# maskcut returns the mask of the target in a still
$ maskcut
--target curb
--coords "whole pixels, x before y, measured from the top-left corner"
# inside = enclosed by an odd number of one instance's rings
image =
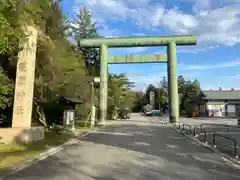
[[[223,153],[222,153],[216,149],[205,143],[204,143],[197,139],[187,134],[182,131],[177,129],[172,126],[168,125],[168,127],[170,127],[174,130],[187,137],[195,142],[199,145],[200,145],[209,150],[213,152],[213,154],[217,156],[222,160],[228,165],[237,169],[238,170],[240,170],[240,162],[239,162],[233,158]]]
[[[81,133],[74,138],[73,138],[66,142],[61,145],[54,147],[51,148],[43,152],[38,156],[34,158],[27,160],[24,162],[22,164],[11,167],[6,171],[8,172],[3,172],[2,176],[0,173],[0,180],[4,180],[7,177],[28,167],[40,161],[45,159],[50,156],[74,144],[78,143],[81,139],[77,139],[80,137],[84,137],[95,131],[90,131],[92,132],[87,132]]]

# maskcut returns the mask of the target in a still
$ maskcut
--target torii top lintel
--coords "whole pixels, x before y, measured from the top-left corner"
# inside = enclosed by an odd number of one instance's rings
[[[82,47],[93,47],[97,48],[101,46],[101,44],[105,44],[107,46],[112,48],[117,47],[134,47],[153,46],[166,46],[171,42],[175,42],[177,46],[178,45],[196,45],[197,43],[197,38],[194,36],[187,35],[185,36],[156,36],[136,37],[129,37],[109,38],[89,38],[83,39],[79,41],[79,45]]]

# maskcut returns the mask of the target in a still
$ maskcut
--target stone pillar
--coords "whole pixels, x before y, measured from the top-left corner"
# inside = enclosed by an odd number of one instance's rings
[[[168,70],[168,99],[169,113],[169,119],[171,123],[176,123],[174,122],[179,121],[179,112],[178,87],[178,81],[177,70],[177,66],[176,47],[176,43],[174,42],[170,42],[172,43],[169,43],[167,48],[168,60],[168,66],[167,64]]]
[[[107,109],[108,91],[108,48],[105,44],[101,44],[100,49],[100,120],[99,124],[104,124],[106,123],[107,113]]]
[[[31,126],[32,113],[33,97],[34,84],[35,70],[36,51],[37,39],[37,31],[34,27],[28,26],[26,32],[28,36],[27,38],[23,40],[22,45],[23,49],[18,55],[18,59],[16,73],[15,93],[14,96],[14,104],[12,122],[12,127],[17,128],[26,128]]]

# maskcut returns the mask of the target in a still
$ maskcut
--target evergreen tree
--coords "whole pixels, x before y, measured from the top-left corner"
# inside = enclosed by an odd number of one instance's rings
[[[179,75],[181,76],[178,76],[178,89],[179,97],[180,109],[184,109],[184,102],[186,91],[186,82],[183,76]]]
[[[168,82],[166,77],[164,76],[160,82],[160,86],[158,92],[158,103],[163,110],[165,111],[168,105]]]
[[[168,82],[166,77],[164,76],[160,82],[160,88],[167,89],[168,87]]]
[[[199,81],[195,79],[193,82],[189,81],[187,81],[185,86],[186,90],[185,89],[184,104],[184,108],[189,116],[192,116],[192,113],[201,100],[200,94],[201,90]]]
[[[93,38],[100,37],[100,36],[97,32],[96,23],[93,22],[92,17],[90,12],[87,8],[83,7],[85,8],[80,9],[75,20],[71,24],[72,34],[75,41],[77,42],[78,46],[78,50],[85,60],[85,62],[88,72],[92,75],[99,75],[100,61],[99,48],[82,48],[78,42],[80,40],[84,38]]]

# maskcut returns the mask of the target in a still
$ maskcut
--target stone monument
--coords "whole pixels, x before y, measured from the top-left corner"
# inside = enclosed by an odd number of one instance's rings
[[[25,143],[37,140],[44,139],[44,127],[31,127],[32,114],[33,100],[34,82],[35,74],[35,65],[37,45],[37,36],[38,34],[36,29],[31,26],[26,27],[26,32],[27,38],[23,40],[21,44],[22,46],[22,51],[19,52],[16,73],[15,91],[14,96],[14,101],[12,123],[12,128],[4,128],[0,129],[0,136],[2,137],[2,141],[6,143],[17,141],[25,142]]]

